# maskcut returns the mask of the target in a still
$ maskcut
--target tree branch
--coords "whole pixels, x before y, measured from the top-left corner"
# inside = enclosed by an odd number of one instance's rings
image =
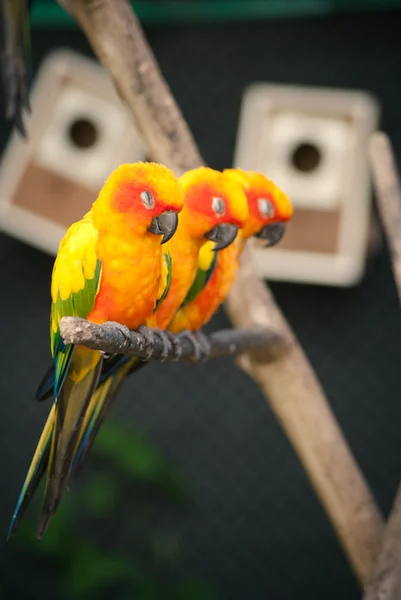
[[[198,362],[225,356],[235,356],[245,352],[253,352],[259,361],[271,362],[277,359],[287,351],[287,347],[276,333],[270,330],[251,330],[229,329],[212,333],[208,336],[201,333],[193,334],[187,331],[177,336],[167,332],[144,328],[138,331],[131,331],[127,328],[117,323],[109,322],[99,325],[77,317],[64,317],[60,322],[60,331],[65,343],[84,345],[94,350],[99,350],[109,354],[122,354],[139,357],[148,360],[173,361],[187,361]]]
[[[371,571],[373,558],[377,551],[382,529],[382,518],[366,483],[344,438],[314,373],[300,346],[268,289],[255,275],[249,250],[244,253],[240,273],[225,305],[234,324],[239,327],[262,328],[272,327],[291,348],[283,357],[271,364],[262,364],[249,355],[243,357],[240,364],[259,385],[295,448],[334,526],[359,580],[365,583]],[[194,142],[169,90],[163,79],[153,56],[127,0],[58,0],[74,16],[85,32],[96,54],[110,73],[121,96],[130,108],[136,124],[156,159],[175,170],[176,174],[200,165],[202,161]]]
[[[382,132],[377,132],[372,136],[370,144],[370,156],[378,206],[389,245],[392,267],[400,301],[401,301],[401,193],[400,178],[390,140],[387,135]],[[363,600],[398,600],[401,596],[401,485],[400,483],[397,493],[383,536],[382,546],[373,570],[372,576],[365,589]]]
[[[253,377],[269,401],[272,408],[292,443],[318,495],[324,506],[355,572],[361,584],[367,583],[379,545],[383,525],[382,519],[373,497],[355,461],[316,376],[303,350],[275,302],[270,290],[257,278],[251,263],[250,248],[247,248],[239,275],[234,283],[227,302],[229,313],[234,323],[239,327],[263,326],[278,331],[290,348],[289,352],[273,365],[260,365],[246,355],[238,359],[243,369]],[[244,311],[242,306],[247,306],[248,310]]]
[[[395,501],[385,529],[382,546],[373,570],[372,576],[365,589],[363,600],[399,600],[401,597],[401,485],[400,483],[397,493]]]
[[[393,272],[400,300],[401,300],[401,186],[394,155],[392,150],[391,143],[387,135],[382,132],[378,132],[372,135],[370,146],[370,156],[374,182],[376,191],[377,203],[389,246]]]
[[[151,155],[160,162],[174,169],[177,175],[185,171],[202,165],[203,161],[190,131],[153,56],[150,52],[140,25],[127,0],[59,0],[59,4],[72,14],[86,34],[96,55],[106,68],[111,76],[120,98],[133,112],[136,126],[146,141]],[[121,53],[127,51],[127,56]]]

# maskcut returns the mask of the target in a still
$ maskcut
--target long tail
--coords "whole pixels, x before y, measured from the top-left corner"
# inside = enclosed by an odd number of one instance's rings
[[[8,540],[12,534],[16,532],[19,522],[26,510],[47,468],[50,451],[50,445],[55,423],[56,406],[53,404],[38,444],[27,475],[20,494],[11,522],[8,533]]]
[[[72,469],[75,476],[79,474],[84,464],[86,458],[95,440],[97,434],[102,424],[109,412],[120,387],[125,378],[145,366],[148,362],[124,355],[118,355],[103,362],[102,369],[97,388],[90,401],[85,414],[75,448],[73,465]],[[54,368],[52,365],[47,371],[40,384],[36,396],[37,401],[43,401],[52,395],[54,387]],[[45,463],[42,474],[47,465]]]
[[[91,402],[82,425],[76,448],[75,457],[73,467],[74,475],[78,475],[82,468],[86,458],[95,440],[97,434],[102,424],[109,412],[122,383],[127,375],[140,368],[146,363],[134,357],[121,356],[119,364],[117,362],[109,372],[109,377],[102,376],[98,387],[92,398]]]
[[[109,377],[120,369],[128,360],[132,366],[126,375],[130,375],[134,372],[136,372],[146,364],[146,361],[138,359],[133,360],[132,357],[125,355],[116,355],[103,361],[102,371],[99,380],[99,385],[106,381]],[[52,363],[47,370],[39,385],[35,395],[36,400],[40,402],[52,397],[54,389],[54,366]]]
[[[99,353],[80,347],[76,347],[65,382],[57,401],[53,403],[20,494],[9,529],[8,538],[17,530],[18,524],[32,499],[43,476],[47,469],[47,477],[45,498],[37,533],[38,537],[42,537],[46,530],[50,520],[57,510],[63,491],[67,484],[74,460],[77,440],[83,422],[87,419],[86,415],[93,392],[97,384],[103,360]]]
[[[78,475],[93,444],[97,434],[112,405],[124,378],[141,368],[148,363],[135,357],[122,356],[116,357],[102,373],[103,359],[99,354],[82,347],[76,347],[63,388],[58,399],[53,404],[38,444],[16,506],[9,529],[8,539],[16,530],[47,468],[47,479],[44,503],[37,531],[37,537],[42,538],[59,505],[62,494],[72,471]],[[54,377],[49,370],[42,381],[50,382],[49,376],[54,383]]]
[[[93,393],[97,385],[103,360],[100,354],[83,347],[76,347],[64,384],[54,404],[55,408],[54,426],[49,453],[46,486],[45,497],[36,535],[41,538],[44,534],[52,517],[56,511],[69,478],[75,455],[75,448],[81,427]]]
[[[53,362],[47,370],[38,387],[35,396],[36,400],[40,402],[45,400],[53,395],[54,388],[55,370]]]
[[[0,0],[0,45],[1,75],[5,108],[6,118],[14,120],[15,125],[21,134],[26,137],[25,127],[23,121],[23,114],[24,110],[30,111],[28,87],[28,79],[30,78],[31,64],[29,9],[30,2],[26,0]]]

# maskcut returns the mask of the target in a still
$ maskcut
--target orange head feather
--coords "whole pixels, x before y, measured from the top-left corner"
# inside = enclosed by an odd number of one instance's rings
[[[139,162],[131,164],[123,164],[113,171],[106,181],[95,202],[92,207],[92,212],[95,224],[100,229],[108,229],[114,225],[127,227],[137,233],[143,233],[151,227],[153,220],[168,211],[180,212],[183,205],[183,194],[178,181],[171,170],[160,164]]]
[[[240,186],[235,182],[226,177],[220,172],[207,167],[201,167],[196,169],[188,171],[178,179],[184,194],[184,207],[179,217],[180,227],[185,228],[188,235],[194,238],[203,238],[215,228],[223,224],[233,225],[238,228],[244,227],[249,215],[247,198]]]
[[[244,171],[240,169],[226,169],[222,173],[233,181],[237,182],[242,188],[247,196],[249,209],[249,217],[244,227],[241,231],[241,236],[246,239],[257,234],[267,225],[275,223],[284,223],[291,219],[293,212],[293,207],[287,195],[272,181],[268,179],[261,173],[252,171]]]

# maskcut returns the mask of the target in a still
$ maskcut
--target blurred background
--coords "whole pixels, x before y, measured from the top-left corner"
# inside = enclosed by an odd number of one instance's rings
[[[0,137],[3,159],[0,169],[0,262],[1,268],[0,319],[4,339],[0,383],[0,430],[2,465],[0,472],[0,594],[2,598],[112,598],[146,600],[333,599],[355,600],[361,594],[331,527],[289,443],[256,385],[227,358],[202,366],[152,365],[127,381],[107,423],[103,427],[84,472],[64,500],[43,541],[35,540],[38,502],[30,508],[17,535],[6,545],[7,526],[50,405],[34,402],[35,388],[49,362],[49,282],[59,236],[92,200],[100,178],[127,157],[146,158],[146,149],[133,131],[128,141],[112,134],[125,126],[125,117],[102,74],[82,58],[93,56],[85,37],[54,1],[35,4],[32,16],[33,77],[38,76],[32,116],[28,122],[29,146],[12,134],[10,124],[1,120]],[[273,113],[283,109],[295,118],[294,139],[283,143],[285,128],[275,127],[277,146],[286,157],[285,143],[305,152],[286,173],[275,165],[291,189],[295,208],[310,211],[303,216],[312,240],[319,237],[324,210],[338,211],[332,249],[287,247],[285,275],[272,274],[274,295],[298,336],[329,397],[331,405],[382,510],[387,516],[401,472],[400,403],[401,319],[389,258],[375,211],[366,166],[366,134],[379,125],[388,132],[401,162],[400,60],[401,52],[401,2],[392,1],[247,1],[145,0],[134,4],[162,70],[209,165],[219,169],[243,162],[244,150],[257,144],[241,130],[248,86],[256,83],[297,86],[297,90],[282,88],[274,103],[270,87],[265,100]],[[344,259],[352,259],[354,271],[344,279],[322,275],[322,254],[330,260],[323,271],[333,274]],[[325,207],[313,181],[319,177],[336,191]],[[333,88],[345,95],[339,104],[322,96],[310,98],[320,88]],[[208,330],[230,326],[222,309],[208,326]],[[42,61],[61,48],[78,52],[78,58],[59,54],[48,65]],[[254,155],[255,167],[270,169],[262,160],[276,149],[269,143],[265,155]],[[314,142],[304,135],[306,117],[314,122]],[[264,140],[271,140],[262,121],[253,128]],[[268,275],[270,257],[258,257],[259,268]],[[336,157],[335,168],[322,175],[327,157]],[[340,137],[338,121],[348,123],[347,136]],[[92,101],[103,85],[105,104]],[[350,248],[346,243],[347,231],[360,245]],[[287,266],[300,261],[302,277]],[[69,199],[55,209],[51,198]],[[298,197],[295,183],[302,174],[302,191]],[[350,90],[360,90],[361,96],[347,95]],[[75,89],[63,88],[67,80]]]

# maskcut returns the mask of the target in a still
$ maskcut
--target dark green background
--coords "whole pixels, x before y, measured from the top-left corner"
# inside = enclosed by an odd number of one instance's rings
[[[290,18],[298,16],[309,16],[352,11],[367,11],[381,9],[398,8],[401,4],[400,0],[137,0],[132,3],[139,17],[145,22],[173,22],[189,20],[194,21],[220,21],[252,19],[259,17]],[[33,25],[54,25],[66,27],[75,26],[73,21],[54,0],[35,0],[33,11]]]
[[[0,543],[0,597],[49,600],[56,598],[176,599],[273,600],[357,600],[361,595],[331,528],[291,447],[254,383],[235,368],[229,359],[202,366],[152,365],[127,382],[87,468],[62,505],[62,511],[41,543],[33,538],[37,506],[27,515],[26,526],[11,544]],[[242,91],[245,85],[255,80],[368,89],[376,95],[383,106],[383,127],[391,133],[397,154],[401,158],[400,61],[401,52],[400,11],[296,20],[274,20],[243,23],[148,26],[146,32],[154,51],[208,163],[218,169],[231,165]],[[386,249],[369,261],[365,281],[356,289],[335,289],[281,283],[271,285],[278,301],[296,331],[321,380],[349,443],[383,510],[388,512],[401,472],[401,380],[401,318]],[[3,343],[0,384],[1,498],[2,540],[48,408],[33,401],[34,390],[49,359],[48,322],[51,258],[4,235],[0,235],[0,321]],[[66,45],[88,54],[89,47],[80,31],[36,29],[33,36],[34,66],[53,48]],[[215,329],[229,324],[221,311],[210,325]],[[10,129],[2,123],[1,138],[3,145]]]

